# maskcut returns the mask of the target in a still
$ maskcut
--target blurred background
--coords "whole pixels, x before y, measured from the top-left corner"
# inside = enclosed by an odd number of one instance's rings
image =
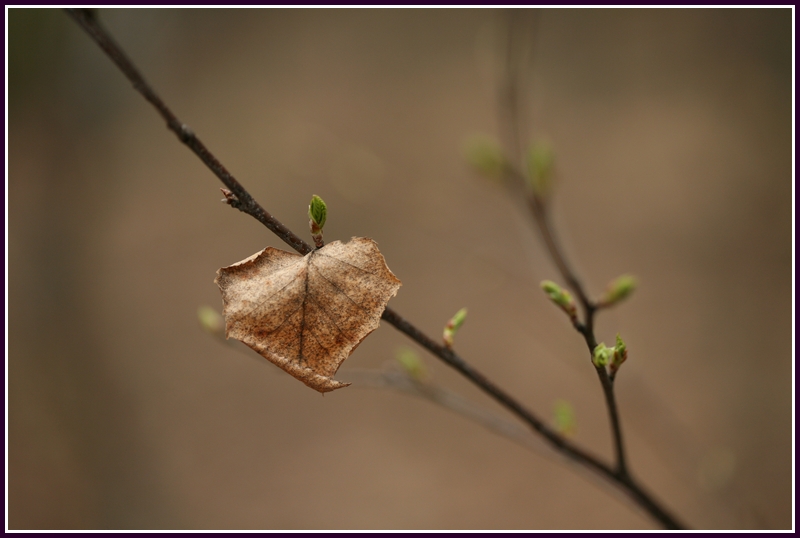
[[[553,220],[570,259],[594,297],[618,274],[634,273],[641,286],[626,303],[599,315],[596,335],[610,345],[620,331],[630,351],[616,385],[631,467],[643,484],[687,525],[699,528],[790,529],[792,522],[792,12],[788,10],[544,10],[535,27],[528,11],[407,9],[220,10],[106,9],[97,14],[164,100],[268,211],[308,241],[307,205],[313,193],[329,204],[325,240],[373,237],[403,286],[389,305],[435,338],[459,307],[470,308],[455,347],[471,364],[550,421],[557,401],[568,401],[576,416],[575,440],[606,460],[613,454],[602,392],[580,337],[538,287],[542,279],[560,280],[524,208],[503,184],[481,177],[465,163],[464,141],[476,133],[499,137],[497,92],[509,21],[528,31],[520,119],[523,139],[546,139],[557,152]],[[255,220],[220,203],[219,181],[165,127],[164,122],[82,30],[62,11],[10,9],[8,13],[8,526],[12,529],[548,529],[657,528],[657,524],[624,498],[542,450],[533,452],[437,405],[388,390],[354,386],[322,396],[247,350],[227,345],[202,330],[196,314],[202,304],[222,309],[214,272],[268,246],[289,249]],[[336,378],[347,382],[349,369],[382,369],[404,348],[419,352],[434,382],[505,418],[509,415],[459,376],[384,322],[343,365]]]

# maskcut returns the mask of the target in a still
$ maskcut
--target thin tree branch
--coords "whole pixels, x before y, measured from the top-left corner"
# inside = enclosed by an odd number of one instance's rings
[[[583,310],[583,321],[575,323],[575,328],[583,335],[591,358],[597,342],[594,332],[594,317],[601,305],[591,300],[576,273],[571,267],[555,235],[550,222],[546,200],[529,189],[524,175],[512,164],[508,169],[508,174],[517,192],[526,200],[528,208],[548,251],[558,270],[567,285],[577,296]],[[511,152],[512,163],[522,163],[522,143],[519,122],[521,104],[520,73],[521,69],[520,54],[523,48],[520,44],[520,29],[525,22],[519,14],[520,10],[509,10],[508,15],[508,44],[505,55],[505,68],[499,90],[499,108],[501,123],[505,125],[504,137]],[[603,390],[611,428],[616,460],[616,473],[623,480],[630,480],[622,433],[620,417],[615,397],[613,380],[603,366],[594,366]],[[529,22],[529,30],[538,24],[538,13],[534,13],[533,17]]]
[[[547,426],[545,422],[491,382],[454,352],[430,338],[391,309],[387,308],[384,312],[382,318],[449,365],[457,370],[540,434],[557,450],[569,458],[604,477],[617,486],[635,502],[666,527],[673,529],[682,528],[681,524],[664,509],[640,486],[629,477],[620,473],[591,454],[569,441]],[[258,204],[247,191],[207,149],[190,129],[175,116],[146,82],[140,73],[112,38],[98,23],[92,12],[82,9],[66,9],[67,13],[90,35],[133,84],[134,88],[144,96],[158,111],[181,142],[190,148],[226,186],[230,192],[222,191],[230,205],[254,217],[300,254],[307,254],[312,248]]]
[[[191,149],[200,159],[228,188],[235,197],[234,201],[226,194],[229,204],[257,219],[291,247],[302,254],[309,253],[313,249],[304,241],[293,233],[256,202],[242,186],[210,152],[196,136],[189,126],[181,122],[171,111],[149,85],[121,48],[99,24],[92,11],[84,9],[66,9],[67,13],[84,29],[105,52],[130,81],[138,92],[155,107],[166,122],[169,129],[174,132],[181,142]]]
[[[526,192],[525,196],[533,219],[554,262],[568,286],[574,291],[580,302],[583,312],[583,321],[575,322],[575,327],[583,336],[589,352],[590,361],[598,344],[594,331],[594,318],[598,310],[597,304],[589,299],[575,272],[571,268],[556,238],[550,225],[545,201],[534,193]],[[611,427],[617,472],[622,476],[626,476],[628,472],[627,461],[622,434],[621,422],[615,396],[613,380],[609,375],[605,367],[592,364],[595,369],[603,391]],[[510,167],[508,173],[516,183],[524,183],[525,179],[516,168]]]
[[[532,54],[534,43],[521,44],[527,35],[535,35],[541,13],[537,10],[532,11],[512,9],[506,11],[507,29],[503,70],[500,77],[498,92],[498,109],[506,147],[510,149],[509,162],[505,169],[507,178],[512,186],[514,195],[524,199],[549,254],[566,284],[576,295],[583,311],[583,321],[574,322],[575,329],[583,335],[591,359],[597,346],[597,339],[594,333],[594,317],[599,307],[589,296],[577,274],[569,263],[551,225],[546,199],[532,191],[525,176],[516,166],[523,160],[523,144],[519,119],[522,112],[521,83],[523,72],[523,57],[525,50]],[[628,475],[628,466],[622,434],[622,428],[614,390],[614,381],[603,366],[595,366],[606,403],[614,448],[617,473],[623,477]],[[527,22],[523,16],[528,13],[531,18]]]
[[[519,14],[521,10],[506,10],[508,33],[505,54],[505,68],[500,83],[498,107],[506,139],[511,148],[510,163],[506,168],[506,173],[516,193],[524,198],[535,224],[556,267],[569,288],[576,294],[583,310],[583,321],[574,323],[575,327],[583,336],[588,348],[590,360],[597,345],[594,329],[594,317],[599,307],[597,303],[590,299],[580,280],[568,261],[550,223],[547,200],[532,190],[525,176],[516,166],[523,160],[520,122],[521,108],[520,92],[522,61],[525,47],[520,45],[521,36],[534,32],[539,20],[539,10],[534,11],[528,28],[524,28],[525,21]],[[616,471],[620,477],[628,477],[628,471],[619,413],[615,397],[613,381],[605,367],[593,365],[596,370],[605,398],[612,434],[616,465]],[[528,52],[532,51],[533,43],[528,43]]]
[[[590,361],[598,344],[594,331],[594,318],[598,308],[595,302],[589,299],[577,276],[568,263],[550,225],[547,213],[547,207],[543,200],[534,194],[530,192],[527,197],[531,213],[539,229],[550,254],[567,284],[577,295],[582,306],[584,316],[582,323],[577,324],[576,328],[583,336],[588,348]],[[626,454],[622,434],[621,422],[615,396],[613,380],[609,375],[605,367],[592,364],[595,369],[603,391],[609,416],[616,458],[617,472],[622,476],[627,476],[628,472]]]

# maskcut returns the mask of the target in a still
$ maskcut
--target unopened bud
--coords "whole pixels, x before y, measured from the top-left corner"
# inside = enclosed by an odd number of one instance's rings
[[[313,195],[310,203],[308,212],[310,220],[309,223],[313,240],[314,239],[316,248],[321,248],[324,244],[322,230],[326,221],[327,211],[325,202],[317,195]]]
[[[405,372],[412,378],[417,381],[425,381],[428,377],[427,370],[423,361],[417,354],[416,352],[409,348],[401,348],[397,350],[395,357],[398,362]]]
[[[218,335],[224,332],[224,320],[220,314],[213,308],[209,306],[202,306],[198,309],[197,316],[198,314],[198,319],[203,329],[210,333]]]
[[[622,275],[610,283],[607,287],[605,294],[599,304],[602,306],[610,306],[619,302],[626,298],[635,290],[637,283],[635,277],[628,275]]]
[[[482,175],[491,179],[497,180],[502,179],[506,169],[506,161],[499,143],[492,137],[485,135],[474,135],[465,142],[465,155],[468,163]]]
[[[557,283],[547,280],[541,282],[541,286],[552,302],[558,306],[568,314],[574,322],[577,318],[577,311],[575,302],[571,295],[568,291],[563,290]]]
[[[613,356],[612,356],[609,368],[611,377],[614,377],[622,363],[624,363],[627,358],[627,346],[621,338],[619,334],[616,335],[616,345],[613,349]]]
[[[467,312],[467,308],[462,308],[449,320],[444,329],[443,334],[444,343],[447,348],[452,348],[454,336],[463,324],[466,318]]]
[[[574,435],[576,428],[576,420],[574,410],[571,404],[565,400],[557,400],[554,405],[554,416],[556,428],[561,434],[567,437]]]
[[[527,154],[527,165],[528,179],[534,194],[544,197],[550,192],[552,185],[552,181],[554,162],[554,154],[551,147],[546,142],[537,142],[530,147]]]
[[[605,343],[601,343],[596,346],[593,352],[592,362],[597,368],[606,366],[609,362],[613,352],[613,349],[606,347]]]
[[[238,197],[232,193],[229,189],[224,188],[220,188],[221,192],[223,193],[224,197],[221,201],[230,205],[234,207],[238,207],[239,201]]]

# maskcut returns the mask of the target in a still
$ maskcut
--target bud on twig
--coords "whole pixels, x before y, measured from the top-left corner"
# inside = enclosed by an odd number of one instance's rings
[[[615,377],[618,370],[622,363],[624,363],[627,358],[627,346],[621,338],[619,334],[616,335],[616,345],[613,350],[613,356],[612,356],[609,368],[609,374],[612,379]]]
[[[462,308],[451,318],[445,327],[443,333],[444,345],[448,348],[452,348],[454,336],[466,319],[467,312],[467,308]]]
[[[201,306],[198,310],[198,319],[203,329],[212,334],[224,337],[225,322],[222,316],[213,308],[209,306]]]
[[[570,437],[575,434],[576,426],[576,420],[574,411],[572,406],[567,400],[557,400],[554,405],[554,416],[556,428],[560,433],[566,437]]]
[[[310,220],[309,223],[312,237],[315,243],[316,248],[320,248],[324,246],[323,233],[322,231],[326,220],[327,210],[325,202],[317,195],[313,195],[310,203],[308,212]]]
[[[527,163],[528,181],[535,195],[541,197],[546,197],[549,193],[552,187],[552,182],[554,159],[554,154],[551,147],[546,142],[538,142],[530,146],[527,155]]]
[[[228,340],[226,333],[226,326],[225,319],[215,308],[205,305],[198,308],[197,314],[199,322],[203,330],[218,339],[222,343],[229,346],[236,347],[236,341],[233,339]]]
[[[423,382],[428,379],[428,374],[424,363],[420,357],[412,349],[403,347],[397,350],[395,357],[398,362],[403,369],[410,377],[416,381]]]
[[[225,197],[221,201],[230,205],[234,207],[239,203],[238,197],[232,193],[229,189],[223,188],[219,188]]]
[[[603,297],[598,303],[598,307],[609,307],[625,299],[635,290],[637,283],[635,277],[628,275],[623,275],[610,282]]]
[[[474,135],[465,142],[465,153],[468,163],[482,175],[491,179],[498,180],[502,178],[506,170],[506,161],[499,143],[492,137],[485,135]]]
[[[570,293],[563,289],[557,284],[549,280],[541,281],[541,286],[552,302],[561,308],[565,312],[568,314],[573,323],[577,323],[577,311],[575,302]]]
[[[592,361],[595,366],[599,368],[604,367],[609,364],[610,359],[613,352],[613,348],[609,348],[603,343],[598,344],[593,351],[593,356]]]

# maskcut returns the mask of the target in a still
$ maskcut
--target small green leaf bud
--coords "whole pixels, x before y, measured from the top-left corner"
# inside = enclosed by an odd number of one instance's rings
[[[601,367],[605,366],[609,363],[613,350],[607,347],[604,343],[600,343],[600,344],[596,346],[593,352],[593,356],[592,360],[594,365],[597,367]]]
[[[618,333],[616,336],[615,354],[617,354],[621,357],[627,357],[627,347],[626,345]]]
[[[324,244],[322,230],[326,221],[327,209],[325,202],[317,195],[313,195],[310,203],[308,212],[310,220],[309,223],[313,240],[317,248],[321,248]]]
[[[554,163],[554,154],[549,144],[540,141],[532,145],[528,151],[527,156],[527,165],[528,179],[535,195],[542,196],[546,196],[551,191]]]
[[[396,352],[395,358],[406,373],[416,381],[423,381],[428,378],[427,370],[423,361],[417,354],[416,352],[409,348],[399,348]]]
[[[609,368],[611,377],[614,377],[622,363],[624,363],[627,358],[627,346],[621,338],[619,334],[616,335],[616,344],[613,350],[613,356],[612,356]]]
[[[210,333],[217,335],[224,333],[224,320],[220,314],[213,308],[209,306],[202,306],[198,309],[197,316],[198,314],[198,319],[203,329]]]
[[[637,285],[637,280],[632,275],[622,275],[613,281],[608,285],[604,296],[598,305],[606,307],[617,303],[628,297],[635,289]]]
[[[576,428],[576,423],[575,414],[572,406],[567,400],[557,400],[554,405],[554,417],[556,429],[563,435],[568,437],[574,435]]]
[[[497,180],[502,179],[506,168],[506,160],[499,144],[493,137],[478,134],[470,137],[465,143],[465,156],[469,164],[481,174],[486,177]]]
[[[574,322],[577,318],[577,311],[575,303],[570,293],[563,289],[557,284],[552,281],[546,280],[540,283],[542,288],[551,300],[554,303],[567,313]]]
[[[444,343],[447,348],[452,348],[454,336],[463,324],[466,318],[467,312],[467,308],[462,308],[449,320],[444,329],[443,334]]]
[[[325,202],[317,195],[313,195],[309,207],[309,218],[321,229],[323,228],[326,220],[327,208]]]

